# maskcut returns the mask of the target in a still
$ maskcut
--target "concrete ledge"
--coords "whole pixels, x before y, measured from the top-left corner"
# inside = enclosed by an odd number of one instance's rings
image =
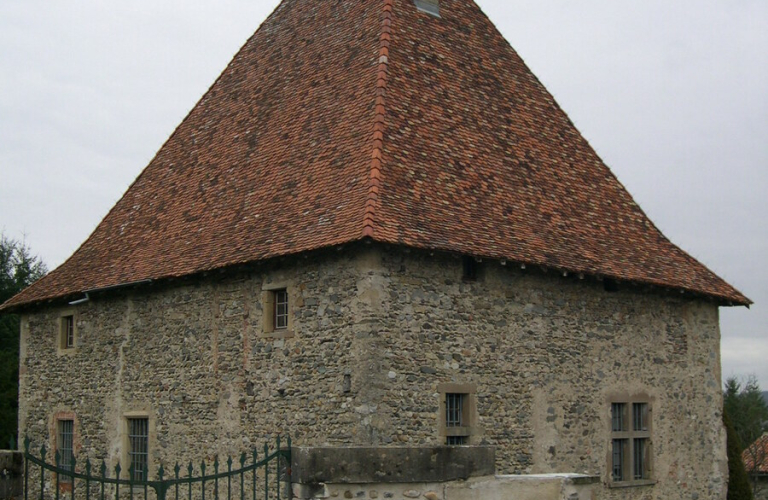
[[[396,448],[372,447],[328,448],[320,447],[296,447],[292,449],[292,482],[302,484],[334,483],[339,484],[426,483],[439,483],[482,476],[492,476],[495,472],[495,448],[491,446],[445,446],[441,447]]]
[[[582,485],[599,484],[602,479],[598,476],[594,476],[571,473],[556,473],[552,474],[513,475],[500,475],[496,476],[496,479],[507,482],[522,481],[535,481],[539,482],[546,481],[560,481],[565,484]]]

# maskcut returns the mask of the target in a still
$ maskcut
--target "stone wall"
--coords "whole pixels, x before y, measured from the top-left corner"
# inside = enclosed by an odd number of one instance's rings
[[[17,499],[23,497],[23,456],[21,452],[13,451],[0,450],[0,500]]]
[[[477,282],[463,282],[461,258],[362,245],[259,265],[136,290],[97,295],[74,309],[52,307],[22,316],[20,428],[36,441],[54,445],[56,415],[74,417],[76,451],[115,462],[124,458],[124,416],[144,413],[150,418],[151,464],[193,460],[247,450],[276,434],[291,434],[295,445],[345,445],[432,446],[446,444],[439,431],[440,384],[463,384],[475,386],[477,419],[470,443],[497,445],[496,467],[503,474],[585,473],[608,481],[611,397],[644,393],[652,402],[654,486],[600,491],[600,498],[724,499],[726,465],[721,417],[718,311],[712,303],[633,288],[607,293],[600,282],[483,262]],[[263,334],[263,289],[280,285],[289,288],[293,336],[273,339]],[[55,342],[60,314],[75,312],[78,346],[72,354],[60,352]]]

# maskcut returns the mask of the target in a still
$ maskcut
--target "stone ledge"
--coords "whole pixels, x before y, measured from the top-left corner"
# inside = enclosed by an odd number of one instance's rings
[[[21,498],[23,493],[22,489],[23,483],[23,453],[16,451],[0,450],[0,498],[7,499]]]
[[[293,447],[292,452],[292,482],[302,484],[336,483],[341,484],[401,483],[438,483],[483,476],[492,476],[495,472],[495,446],[442,446],[440,447],[346,447],[342,448],[318,447]]]
[[[0,450],[0,473],[7,470],[9,474],[13,476],[21,476],[23,469],[23,456],[22,452],[16,451]]]

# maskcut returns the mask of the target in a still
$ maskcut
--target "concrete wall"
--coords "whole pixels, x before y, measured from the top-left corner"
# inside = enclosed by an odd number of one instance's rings
[[[292,449],[292,490],[294,498],[306,500],[337,498],[381,499],[472,500],[592,500],[599,485],[599,478],[573,474],[526,476],[494,476],[495,448],[485,446],[415,447],[380,448],[370,447],[324,448],[304,447]]]
[[[323,484],[321,488],[310,490],[295,484],[293,490],[294,498],[303,500],[342,499],[443,500],[593,500],[600,485],[593,482],[597,479],[586,476],[562,474],[558,475],[524,476],[493,476],[474,478],[468,481],[451,481],[442,483],[382,483],[360,484]]]
[[[497,445],[496,465],[501,474],[576,472],[608,479],[611,397],[644,394],[652,400],[654,486],[618,490],[602,489],[599,498],[724,499],[726,464],[721,410],[718,313],[715,304],[636,289],[607,293],[599,282],[484,262],[477,282],[463,282],[460,258],[362,245],[269,263],[238,272],[213,273],[199,279],[93,298],[75,309],[78,347],[72,354],[60,353],[55,340],[60,315],[73,309],[52,307],[22,316],[20,428],[38,444],[46,440],[52,447],[56,415],[76,418],[75,450],[115,462],[124,456],[124,417],[131,412],[144,412],[150,419],[151,463],[186,461],[247,450],[277,433],[290,433],[296,445],[331,445],[436,446],[445,442],[439,431],[441,383],[469,384],[476,387],[477,423],[470,443]],[[293,335],[286,339],[263,336],[262,290],[285,284],[291,297]]]

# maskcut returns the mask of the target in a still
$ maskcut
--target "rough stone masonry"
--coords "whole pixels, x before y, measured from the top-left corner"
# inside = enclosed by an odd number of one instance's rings
[[[290,434],[297,446],[433,446],[446,444],[441,432],[441,384],[473,386],[476,416],[468,443],[496,445],[496,466],[499,473],[581,473],[609,480],[612,398],[643,393],[651,402],[653,484],[623,489],[600,488],[599,499],[724,499],[726,462],[721,415],[718,309],[715,303],[630,286],[611,293],[598,281],[487,262],[479,263],[477,281],[463,281],[461,257],[361,244],[239,268],[100,296],[75,306],[50,307],[22,315],[20,433],[54,448],[57,418],[73,418],[75,451],[78,457],[105,458],[112,464],[126,459],[126,415],[145,415],[149,420],[149,467],[247,451],[275,434]],[[264,332],[265,292],[277,286],[288,290],[291,326],[286,335]],[[57,342],[62,314],[75,315],[76,348],[63,351]]]

